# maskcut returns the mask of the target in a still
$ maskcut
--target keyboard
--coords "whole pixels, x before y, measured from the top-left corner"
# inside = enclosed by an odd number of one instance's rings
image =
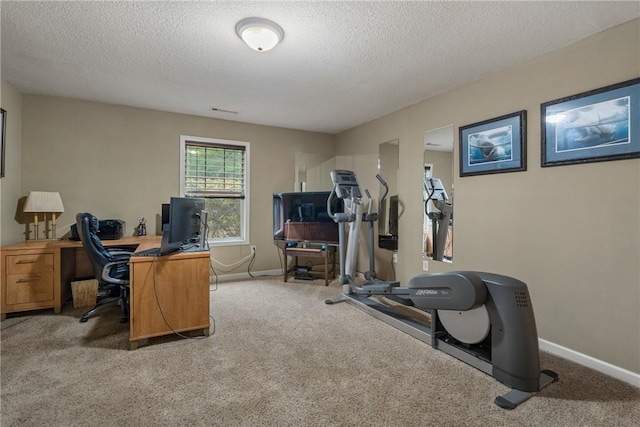
[[[136,252],[131,255],[133,256],[159,256],[160,254],[160,248],[158,247],[156,248],[152,248]]]

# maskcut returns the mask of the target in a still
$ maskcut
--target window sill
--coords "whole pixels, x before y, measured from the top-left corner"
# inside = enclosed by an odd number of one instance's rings
[[[249,245],[249,241],[248,240],[238,239],[220,240],[216,240],[208,239],[207,242],[210,248],[211,247],[215,247],[234,246]]]

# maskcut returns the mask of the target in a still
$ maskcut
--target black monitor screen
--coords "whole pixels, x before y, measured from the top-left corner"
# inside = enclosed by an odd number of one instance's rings
[[[398,235],[398,230],[399,200],[397,195],[389,197],[389,218],[388,222],[389,226],[389,234],[396,236]]]
[[[163,203],[161,207],[161,214],[162,228],[163,230],[165,225],[169,224],[170,206],[170,204],[166,203],[167,204]]]
[[[205,202],[204,198],[186,197],[171,197],[170,202],[170,207],[169,222],[170,232],[169,243],[185,242],[198,237],[200,230],[200,212],[205,209]]]

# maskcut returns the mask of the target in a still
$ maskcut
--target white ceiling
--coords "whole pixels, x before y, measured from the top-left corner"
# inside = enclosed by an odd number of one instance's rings
[[[308,1],[304,2],[187,1],[179,2],[44,2],[1,2],[1,76],[23,93],[59,96],[304,130],[337,133],[385,115],[435,95],[567,45],[598,32],[640,16],[640,2],[405,2]],[[258,53],[246,47],[233,30],[239,20],[253,15],[276,21],[285,31],[284,41],[270,52]],[[210,111],[212,107],[239,112],[234,114]]]

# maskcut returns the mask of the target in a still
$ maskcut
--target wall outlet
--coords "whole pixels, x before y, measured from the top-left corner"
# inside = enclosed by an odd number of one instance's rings
[[[394,252],[392,256],[392,261],[393,263],[397,263],[398,261],[398,256],[397,252]]]
[[[429,266],[428,265],[428,260],[423,260],[422,267],[423,271],[428,271]]]
[[[250,250],[251,248],[251,253],[254,254],[256,253],[256,247],[255,245],[251,245]]]

